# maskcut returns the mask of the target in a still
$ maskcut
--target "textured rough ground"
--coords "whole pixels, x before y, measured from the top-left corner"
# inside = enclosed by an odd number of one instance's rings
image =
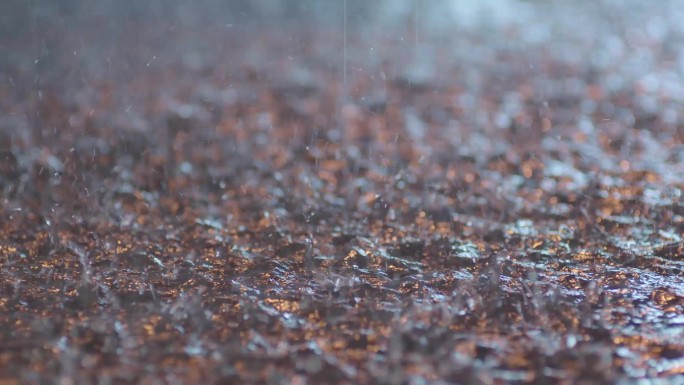
[[[432,31],[418,20],[383,26],[357,21],[349,25],[345,84],[342,25],[192,22],[161,17],[143,22],[134,18],[81,17],[76,24],[46,16],[24,35],[2,36],[5,73],[0,84],[0,383],[168,383],[371,384],[635,383],[643,378],[675,381],[684,371],[684,224],[683,33],[679,2],[665,2],[656,9],[627,3],[573,6],[515,5],[526,18],[466,28],[455,25]]]

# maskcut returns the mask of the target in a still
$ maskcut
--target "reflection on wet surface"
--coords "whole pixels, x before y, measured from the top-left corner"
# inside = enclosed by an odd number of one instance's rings
[[[79,63],[58,54],[39,92],[31,86],[29,66],[18,52],[9,66],[13,84],[1,84],[0,179],[2,206],[0,233],[0,381],[83,383],[171,382],[322,383],[606,383],[647,378],[673,379],[684,372],[684,277],[683,133],[678,109],[684,96],[676,46],[684,32],[665,7],[636,15],[622,9],[619,21],[590,27],[595,33],[563,36],[563,25],[544,41],[524,40],[531,32],[520,25],[506,32],[517,38],[507,43],[495,37],[464,32],[449,41],[464,49],[446,50],[438,39],[421,44],[434,55],[432,77],[412,76],[399,33],[387,35],[364,28],[350,31],[351,68],[361,68],[349,77],[347,104],[339,108],[341,62],[329,59],[340,42],[335,30],[313,37],[292,26],[290,40],[273,28],[205,29],[202,36],[216,48],[197,52],[192,66],[175,54],[188,46],[194,30],[172,29],[177,48],[163,38],[152,63],[130,72],[116,63],[110,73],[101,71],[98,54]],[[137,26],[128,33],[145,32],[134,45],[141,51],[158,43],[148,26]],[[111,54],[129,52],[128,65],[144,64],[143,55],[111,43]],[[83,71],[84,83],[67,74],[75,64]],[[370,46],[383,48],[372,61],[363,54]],[[244,35],[257,40],[260,45],[245,47]],[[76,44],[69,31],[62,45]],[[30,125],[21,119],[37,110]],[[591,12],[588,5],[572,12]]]

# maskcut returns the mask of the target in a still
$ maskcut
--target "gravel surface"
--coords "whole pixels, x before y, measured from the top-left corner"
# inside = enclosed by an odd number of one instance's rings
[[[350,1],[345,29],[343,1],[318,9],[330,14],[278,20],[220,12],[201,1],[196,9],[167,7],[120,11],[92,6],[57,18],[54,7],[35,8],[24,28],[0,34],[0,363],[0,384],[238,383],[271,384],[642,384],[638,380],[684,381],[684,115],[684,2],[500,2],[498,6],[378,7],[388,19]]]

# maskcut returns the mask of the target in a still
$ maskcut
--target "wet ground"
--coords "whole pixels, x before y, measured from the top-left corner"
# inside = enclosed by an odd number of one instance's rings
[[[398,24],[375,24],[351,14],[346,39],[342,24],[240,22],[195,24],[172,17],[147,20],[83,16],[74,24],[46,16],[24,34],[3,37],[5,75],[0,84],[0,383],[116,384],[120,383],[399,384],[524,384],[637,383],[641,378],[676,382],[684,373],[684,132],[682,116],[684,57],[680,2],[663,2],[659,8],[606,2],[580,5],[512,3],[525,18],[431,29],[419,16]]]

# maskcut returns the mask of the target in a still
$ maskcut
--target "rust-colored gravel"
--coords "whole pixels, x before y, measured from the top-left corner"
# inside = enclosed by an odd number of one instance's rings
[[[653,9],[587,4],[539,6],[531,23],[426,33],[414,19],[395,27],[351,20],[347,37],[346,84],[342,24],[252,22],[188,24],[173,18],[80,17],[75,24],[47,17],[23,33],[2,38],[4,72],[0,84],[0,384],[236,383],[273,384],[509,384],[635,383],[643,378],[677,381],[684,372],[684,221],[683,36],[675,1]]]

